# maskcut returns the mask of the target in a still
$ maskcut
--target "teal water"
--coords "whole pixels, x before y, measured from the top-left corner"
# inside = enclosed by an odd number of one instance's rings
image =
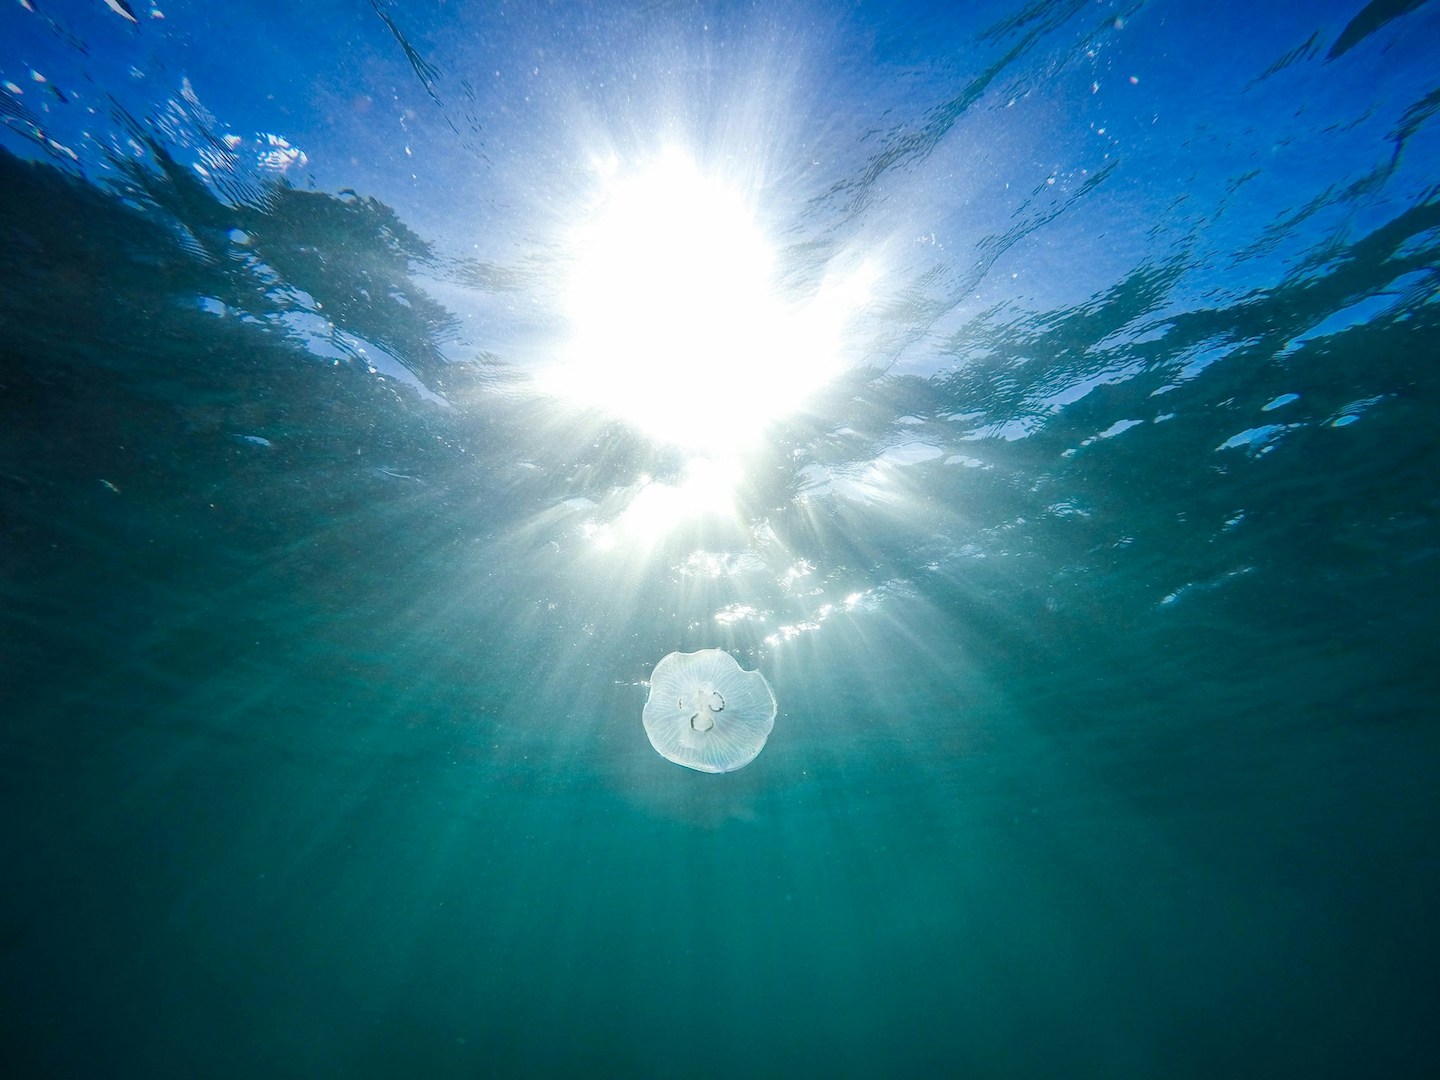
[[[1050,94],[1073,110],[1057,72],[1098,41],[1074,5],[1042,4],[979,28],[942,13],[874,25],[865,70],[834,88],[836,168],[793,215],[784,260],[802,292],[841,244],[965,204],[976,240],[959,255],[912,243],[863,320],[849,369],[769,430],[736,491],[736,510],[626,536],[622,514],[647,484],[677,480],[684,458],[608,417],[566,408],[527,388],[524,342],[551,324],[544,264],[510,220],[513,261],[484,262],[429,228],[436,207],[352,190],[261,175],[210,184],[184,161],[223,121],[113,106],[136,148],[69,163],[38,146],[12,95],[0,177],[0,1064],[21,1076],[1429,1076],[1440,1063],[1435,642],[1440,578],[1436,144],[1430,6],[1376,3],[1265,34],[1222,80],[1215,116],[1254,125],[1243,139],[1193,115],[1119,148],[1054,202],[1006,101]],[[666,653],[716,646],[766,674],[780,706],[773,735],[752,765],[717,777],[678,768],[652,751],[640,722],[649,672]],[[1030,194],[1013,205],[991,187],[956,196],[954,132],[1002,135]],[[1140,59],[1158,68],[1171,6],[1132,5]],[[1332,89],[1343,63],[1385,73],[1365,101]],[[883,86],[887,127],[854,126],[846,109]],[[404,5],[380,5],[373,48],[403,40]],[[424,80],[409,91],[457,119],[452,84]],[[989,64],[985,49],[1027,39],[1039,19],[1044,48]],[[1208,158],[1173,191],[1163,181],[1199,144]],[[1035,271],[1008,300],[1009,260]]]

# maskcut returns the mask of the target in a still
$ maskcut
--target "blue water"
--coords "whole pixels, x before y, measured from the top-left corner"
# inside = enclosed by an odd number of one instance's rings
[[[952,5],[142,3],[21,0],[0,9],[0,1061],[6,1076],[1433,1076],[1440,1067],[1438,599],[1440,595],[1440,6],[1420,0],[1267,5],[1049,0]],[[640,723],[650,672],[664,655],[709,647],[765,674],[780,707],[768,744],[744,769],[706,776],[659,757]],[[705,244],[749,234],[719,204],[663,218],[667,185],[648,192],[589,308],[574,288],[596,220],[666,151],[736,197],[774,261],[731,280]],[[782,409],[784,378],[818,357],[831,365]],[[669,259],[642,258],[651,201]]]

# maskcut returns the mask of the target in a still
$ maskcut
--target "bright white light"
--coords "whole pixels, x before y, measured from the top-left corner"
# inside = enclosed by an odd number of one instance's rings
[[[775,255],[743,197],[720,181],[704,175],[687,155],[672,149],[644,168],[628,173],[609,166],[605,193],[594,214],[575,234],[574,265],[565,300],[574,335],[562,361],[540,378],[545,389],[626,419],[655,440],[673,443],[712,458],[733,457],[751,445],[770,421],[795,409],[803,399],[837,372],[840,329],[868,295],[870,279],[864,272],[823,290],[806,305],[784,305],[774,293]]]
[[[705,458],[691,459],[681,482],[670,485],[645,478],[624,509],[613,521],[587,529],[586,535],[599,550],[610,550],[623,541],[626,549],[657,544],[679,523],[709,516],[729,517],[734,515],[734,491],[739,478],[737,468],[733,463]]]

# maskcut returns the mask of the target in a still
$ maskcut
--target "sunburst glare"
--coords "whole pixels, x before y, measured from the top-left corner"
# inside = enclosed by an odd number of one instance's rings
[[[712,517],[729,520],[735,517],[734,492],[739,475],[733,463],[699,457],[691,460],[682,479],[676,483],[667,483],[645,478],[618,516],[587,531],[587,536],[599,550],[608,550],[622,543],[627,552],[653,547],[677,522]]]
[[[575,230],[564,308],[572,334],[557,363],[539,376],[543,390],[585,406],[595,407],[628,422],[650,438],[712,460],[736,460],[756,444],[768,423],[794,410],[839,370],[841,331],[855,309],[866,301],[872,274],[863,266],[842,280],[829,281],[804,302],[789,302],[776,292],[776,250],[757,222],[755,208],[738,189],[702,171],[689,154],[672,147],[638,168],[626,169],[612,161],[599,170],[601,187],[594,211]]]

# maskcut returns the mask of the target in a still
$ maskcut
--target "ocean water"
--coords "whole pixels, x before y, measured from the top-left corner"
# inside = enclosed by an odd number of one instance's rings
[[[5,1076],[1211,1077],[1433,1076],[1440,1067],[1440,678],[1440,6],[1420,0],[1260,5],[1091,0],[890,5],[20,2],[0,9],[0,1059]],[[667,653],[721,647],[768,678],[780,707],[768,745],[745,769],[708,776],[659,757],[640,723],[650,672]],[[606,213],[631,198],[615,253],[594,255]],[[723,254],[738,235],[766,254],[726,277]]]

